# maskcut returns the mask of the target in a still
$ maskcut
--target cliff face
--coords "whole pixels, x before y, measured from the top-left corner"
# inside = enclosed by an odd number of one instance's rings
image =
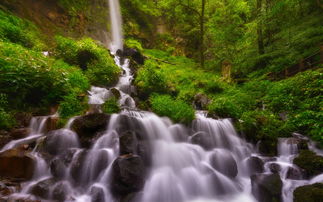
[[[79,38],[84,36],[88,36],[101,42],[105,45],[109,43],[109,21],[108,4],[106,0],[93,0],[80,9],[78,10],[71,4],[69,8],[63,5],[61,0],[0,0],[0,8],[9,11],[18,16],[29,20],[35,23],[48,38],[50,43],[52,37],[57,34],[68,36],[75,38]]]

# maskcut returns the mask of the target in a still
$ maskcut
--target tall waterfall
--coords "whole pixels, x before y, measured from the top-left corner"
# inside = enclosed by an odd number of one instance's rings
[[[110,16],[111,27],[112,41],[110,45],[110,48],[111,52],[116,53],[117,50],[120,49],[122,50],[123,48],[123,40],[122,23],[122,19],[121,15],[120,10],[119,0],[109,0]]]

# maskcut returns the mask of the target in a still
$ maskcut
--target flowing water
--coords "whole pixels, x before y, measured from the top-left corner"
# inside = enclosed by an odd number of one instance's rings
[[[105,132],[93,142],[90,148],[82,148],[77,134],[71,130],[71,126],[77,117],[72,118],[63,129],[44,133],[44,125],[48,117],[38,117],[32,119],[30,127],[32,129],[30,135],[24,139],[13,141],[4,146],[1,152],[21,145],[37,141],[36,145],[31,153],[36,163],[33,179],[22,184],[22,190],[8,197],[8,201],[23,197],[31,199],[38,199],[34,195],[37,191],[36,187],[49,185],[43,198],[47,200],[89,202],[110,202],[119,201],[113,193],[112,186],[113,177],[112,166],[114,161],[121,155],[120,136],[129,131],[134,132],[137,145],[139,149],[133,151],[134,155],[139,155],[145,164],[145,170],[144,184],[141,191],[134,193],[131,201],[138,202],[253,202],[258,200],[253,196],[250,176],[257,174],[268,174],[273,172],[272,168],[274,164],[279,167],[278,172],[283,182],[283,189],[282,198],[284,202],[292,202],[292,191],[298,186],[323,181],[323,174],[305,181],[300,174],[292,179],[288,176],[289,169],[294,169],[296,174],[299,169],[291,163],[298,153],[297,145],[289,138],[279,139],[278,152],[278,158],[269,158],[258,155],[256,148],[238,135],[229,119],[216,120],[208,117],[206,113],[201,111],[196,111],[196,118],[189,127],[181,124],[173,124],[167,117],[160,117],[153,113],[136,109],[135,102],[131,96],[135,89],[131,84],[133,76],[129,67],[129,60],[115,57],[115,62],[124,71],[115,87],[110,89],[94,87],[89,91],[89,105],[100,111],[100,106],[117,91],[120,93],[119,103],[123,110],[118,114],[112,114],[107,123]],[[112,30],[112,53],[122,48],[121,18],[117,0],[109,0]],[[258,172],[252,161],[265,161],[264,170]],[[46,149],[51,155],[50,161],[43,154],[43,142],[47,142]],[[320,155],[323,153],[309,142],[309,148]]]

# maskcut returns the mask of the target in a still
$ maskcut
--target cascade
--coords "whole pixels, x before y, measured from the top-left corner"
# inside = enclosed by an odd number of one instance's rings
[[[299,179],[289,179],[287,175],[289,169],[298,170],[297,166],[293,165],[292,161],[298,153],[298,147],[288,138],[279,139],[277,158],[268,158],[259,154],[255,146],[247,142],[237,134],[230,120],[226,119],[216,120],[208,117],[204,111],[196,111],[196,118],[190,126],[172,123],[167,117],[160,117],[151,112],[138,110],[133,99],[130,95],[134,88],[131,84],[133,77],[129,64],[129,60],[115,56],[115,62],[123,71],[118,83],[111,89],[101,88],[92,86],[89,92],[89,105],[99,110],[102,104],[113,95],[112,90],[116,88],[120,93],[119,103],[122,108],[121,113],[110,115],[103,132],[92,139],[90,147],[82,146],[80,137],[72,129],[72,124],[80,117],[75,117],[69,120],[65,128],[45,133],[43,129],[47,117],[36,117],[31,120],[31,131],[28,137],[10,142],[2,148],[1,152],[14,148],[20,145],[37,142],[31,154],[36,162],[33,178],[29,181],[22,184],[22,188],[8,197],[8,201],[24,198],[32,200],[49,200],[87,202],[115,202],[123,200],[137,202],[250,202],[261,201],[257,196],[257,189],[252,184],[251,176],[268,175],[273,174],[272,165],[281,167],[277,172],[283,183],[282,196],[283,202],[291,202],[293,190],[299,186],[323,181],[323,174],[316,176],[309,180]],[[119,4],[117,0],[109,0],[112,31],[111,53],[116,53],[117,49],[122,49],[122,34]],[[309,142],[309,148],[319,154],[323,153]]]

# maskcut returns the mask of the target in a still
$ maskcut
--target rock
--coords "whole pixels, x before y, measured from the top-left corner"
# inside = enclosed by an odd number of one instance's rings
[[[60,182],[56,184],[52,192],[52,197],[54,200],[61,201],[65,201],[69,193],[73,191],[71,190],[70,189],[70,188],[67,183],[63,182]]]
[[[38,197],[45,199],[49,199],[50,195],[50,191],[55,182],[54,181],[52,178],[48,178],[43,180],[42,180],[38,182],[30,188],[30,193]]]
[[[73,148],[78,148],[79,146],[78,138],[76,134],[72,131],[68,129],[60,129],[58,130],[50,131],[50,132],[46,134],[46,138],[44,143],[44,147],[45,151],[52,155],[57,155],[66,153],[68,149]]]
[[[29,128],[20,128],[16,129],[12,129],[10,132],[10,136],[14,139],[21,139],[27,137],[31,131],[31,129]]]
[[[72,178],[76,184],[80,182],[81,180],[82,169],[84,162],[85,159],[88,152],[85,150],[84,150],[77,153],[74,155],[78,155],[73,158],[71,165],[70,174]]]
[[[137,142],[134,132],[128,131],[127,131],[123,133],[122,134],[119,139],[120,151],[120,155],[128,154],[136,152]]]
[[[289,167],[287,172],[286,177],[288,179],[298,180],[302,180],[303,178],[303,173],[299,168],[293,167]]]
[[[138,142],[137,147],[136,154],[140,156],[142,159],[145,165],[145,166],[149,167],[151,165],[152,161],[151,149],[151,145],[150,145],[149,141],[142,140]]]
[[[32,178],[34,170],[35,164],[33,157],[27,152],[19,148],[15,148],[15,149],[8,150],[1,153],[0,154],[0,177],[2,177],[7,178],[5,177],[14,178],[21,178],[21,180],[29,180]]]
[[[120,99],[121,95],[119,90],[115,88],[111,88],[110,91],[116,99]]]
[[[238,170],[236,162],[232,155],[227,151],[220,152],[216,151],[210,155],[210,163],[212,167],[220,172],[225,175],[232,178],[236,177],[238,173]]]
[[[282,193],[282,188],[283,184],[281,179],[280,178],[279,174],[257,174],[251,176],[252,194],[259,200],[257,201],[266,202],[278,202],[282,201],[281,195]]]
[[[91,186],[90,193],[92,200],[91,202],[105,202],[106,200],[105,201],[105,196],[103,188],[97,186],[93,186],[92,188]]]
[[[207,150],[211,149],[212,147],[212,143],[211,138],[209,134],[204,132],[198,132],[194,134],[193,134],[190,139],[192,144],[196,144],[202,147]]]
[[[64,163],[61,159],[57,158],[53,159],[50,163],[50,168],[51,174],[52,174],[54,178],[60,179],[64,178],[65,174],[66,167]]]
[[[273,173],[279,173],[281,170],[281,166],[279,164],[275,163],[271,163],[269,166],[270,171]]]
[[[137,50],[133,48],[125,48],[123,52],[122,51],[122,56],[125,57],[130,57],[137,63],[141,65],[143,65],[145,60],[144,56]],[[120,52],[119,53],[120,55]]]
[[[109,120],[110,116],[106,114],[102,113],[92,113],[94,114],[90,114],[76,118],[72,124],[71,128],[78,134],[81,142],[82,146],[89,147],[91,144],[91,140],[97,133],[105,130]]]
[[[261,154],[265,156],[276,156],[277,154],[277,139],[263,139],[258,142],[258,149],[260,153]]]
[[[33,117],[31,113],[23,112],[17,112],[14,116],[15,119],[17,124],[16,125],[17,127],[22,128],[28,127],[32,118]]]
[[[249,170],[250,174],[261,173],[264,171],[264,163],[261,158],[254,156],[252,156],[248,158],[246,162]]]
[[[302,150],[299,154],[292,162],[300,168],[303,169],[305,173],[305,177],[309,178],[316,175],[321,174],[323,171],[323,157],[321,156],[316,155],[314,152],[307,150]]]
[[[0,196],[7,196],[13,193],[13,190],[5,184],[1,182],[0,183]],[[1,202],[1,197],[0,200]]]
[[[299,187],[295,189],[293,194],[294,196],[294,202],[323,202],[323,184],[321,183],[315,183],[315,184],[303,186]]]
[[[112,193],[116,196],[123,196],[132,192],[136,192],[141,190],[143,188],[145,180],[145,170],[144,165],[142,160],[139,156],[129,154],[131,155],[124,155],[119,157],[113,162],[112,167],[112,180],[111,187]]]
[[[46,121],[45,133],[46,132],[47,132],[58,129],[58,123],[59,117],[53,116],[52,117],[48,117]]]
[[[286,142],[288,144],[293,144],[297,145],[298,150],[308,150],[308,146],[307,143],[308,141],[304,139],[295,137],[291,137],[293,138],[288,138]]]
[[[0,130],[0,148],[1,148],[11,141],[12,139],[12,137],[11,137],[9,132],[4,130]]]
[[[206,108],[206,107],[210,102],[209,98],[205,95],[201,93],[199,93],[195,95],[194,98],[194,102],[193,102],[196,108],[196,109],[201,110]]]

